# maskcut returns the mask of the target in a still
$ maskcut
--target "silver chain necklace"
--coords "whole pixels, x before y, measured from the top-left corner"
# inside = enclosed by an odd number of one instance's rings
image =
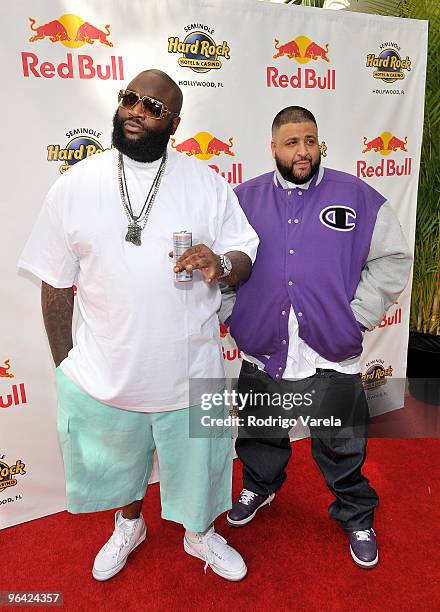
[[[159,167],[139,216],[135,216],[132,209],[127,187],[125,176],[125,171],[122,153],[118,152],[118,182],[121,201],[128,220],[128,230],[124,240],[132,243],[137,246],[141,246],[141,232],[145,227],[161,182],[165,169],[167,161],[167,151],[165,151]]]

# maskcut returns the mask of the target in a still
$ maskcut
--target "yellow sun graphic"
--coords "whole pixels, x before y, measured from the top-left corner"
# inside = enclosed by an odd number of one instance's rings
[[[78,48],[84,45],[86,43],[83,41],[75,41],[75,39],[78,29],[84,22],[82,18],[76,15],[72,14],[65,14],[58,19],[66,29],[69,39],[65,41],[63,40],[61,41],[63,45],[69,48]]]

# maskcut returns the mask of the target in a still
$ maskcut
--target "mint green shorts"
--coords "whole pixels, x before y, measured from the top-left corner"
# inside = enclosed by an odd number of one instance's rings
[[[68,511],[74,513],[92,512],[121,507],[144,497],[153,464],[153,452],[157,450],[160,473],[160,490],[163,518],[183,524],[186,529],[193,531],[204,531],[216,517],[231,508],[232,462],[232,445],[231,434],[227,427],[221,428],[212,437],[189,437],[189,419],[200,406],[156,413],[145,413],[123,410],[99,402],[81,390],[58,368],[56,372],[58,391],[58,411],[57,426],[64,459]],[[216,416],[223,418],[228,414],[223,405]]]

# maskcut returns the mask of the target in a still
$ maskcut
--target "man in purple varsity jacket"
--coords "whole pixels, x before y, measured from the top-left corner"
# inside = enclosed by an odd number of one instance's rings
[[[361,567],[370,568],[378,563],[378,549],[373,524],[374,507],[379,503],[377,494],[361,471],[366,455],[368,407],[359,372],[364,332],[373,329],[406,286],[410,272],[412,258],[398,220],[391,206],[381,194],[355,176],[321,166],[316,119],[306,108],[294,106],[281,110],[273,121],[271,146],[277,169],[244,183],[235,189],[241,206],[260,239],[259,249],[250,279],[238,287],[232,315],[227,320],[231,333],[244,355],[238,386],[239,392],[257,392],[283,395],[298,388],[298,383],[321,387],[321,406],[327,414],[351,415],[357,427],[330,428],[310,427],[312,454],[335,498],[328,512],[347,531],[352,559]],[[260,508],[270,503],[286,478],[285,469],[291,455],[288,429],[274,426],[267,435],[242,432],[236,442],[236,451],[243,465],[243,490],[226,517],[230,525],[243,526],[252,520]],[[239,417],[257,410],[245,403]]]

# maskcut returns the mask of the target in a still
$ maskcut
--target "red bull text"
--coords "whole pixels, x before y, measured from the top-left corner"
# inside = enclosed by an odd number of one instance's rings
[[[376,329],[380,329],[394,325],[398,325],[402,323],[402,309],[400,306],[391,316],[386,314],[380,324],[376,326]]]
[[[241,162],[237,164],[233,163],[230,171],[221,171],[218,165],[212,164],[208,164],[210,168],[212,168],[216,173],[221,175],[222,177],[226,179],[229,184],[234,185],[240,185],[243,181],[243,170]]]
[[[294,89],[311,89],[332,90],[336,90],[336,73],[335,69],[328,69],[325,75],[318,75],[316,71],[312,68],[299,68],[292,74],[288,74],[280,73],[276,67],[269,67],[266,70],[266,83],[267,87],[286,88],[290,87]]]
[[[12,406],[17,406],[21,404],[27,404],[27,399],[26,392],[24,383],[20,383],[19,385],[12,385],[11,392],[6,395],[0,395],[0,409],[4,409],[8,408]]]
[[[412,158],[408,157],[401,163],[396,163],[396,161],[392,159],[382,159],[380,163],[376,165],[369,165],[365,160],[357,160],[357,176],[363,178],[367,178],[375,176],[378,177],[401,176],[410,176],[412,169]]]
[[[36,54],[31,52],[21,52],[23,77],[41,77],[49,79],[56,77],[63,79],[92,79],[97,78],[103,80],[117,80],[121,81],[125,80],[124,72],[123,59],[121,56],[110,56],[110,63],[104,64],[95,63],[94,57],[88,55],[78,54],[74,61],[72,53],[66,53],[66,62],[55,63],[48,61],[41,61],[40,57]]]

